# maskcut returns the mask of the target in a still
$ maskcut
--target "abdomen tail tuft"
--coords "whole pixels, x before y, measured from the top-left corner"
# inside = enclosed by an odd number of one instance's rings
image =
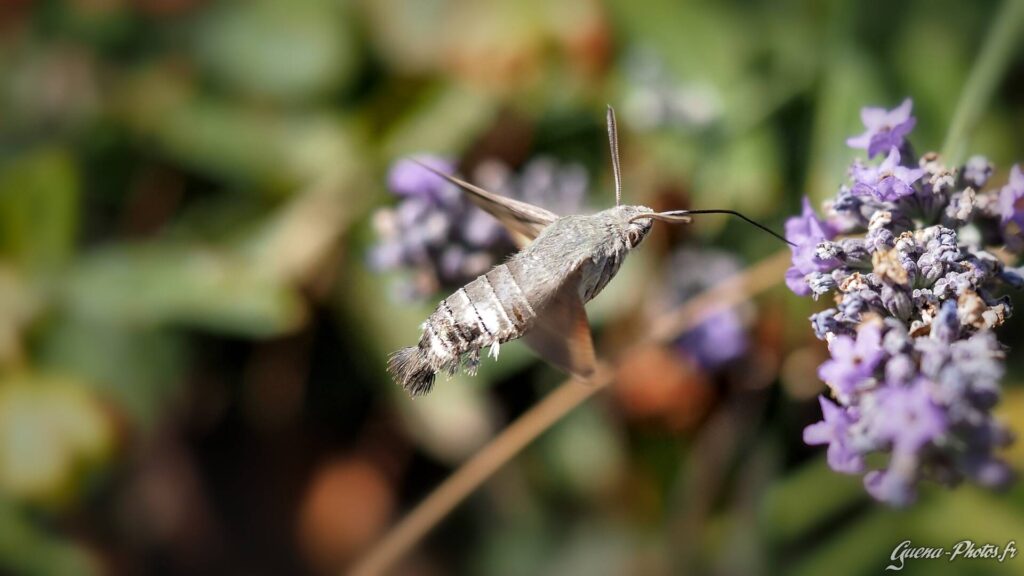
[[[431,392],[435,377],[435,372],[428,361],[423,350],[417,347],[407,347],[396,351],[389,356],[387,369],[411,396],[418,396]]]

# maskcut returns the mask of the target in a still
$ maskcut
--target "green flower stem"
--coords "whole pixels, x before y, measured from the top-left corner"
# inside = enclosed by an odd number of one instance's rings
[[[997,88],[1020,40],[1024,33],[1024,0],[1006,0],[994,19],[986,40],[973,66],[953,116],[941,153],[949,165],[957,165],[962,162],[970,134],[977,125],[989,102],[993,93]]]

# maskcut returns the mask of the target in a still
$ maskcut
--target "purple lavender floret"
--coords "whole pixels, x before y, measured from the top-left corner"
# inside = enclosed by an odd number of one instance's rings
[[[892,110],[885,110],[884,108],[866,107],[861,110],[861,118],[866,130],[863,134],[847,139],[847,145],[853,148],[866,149],[869,158],[881,153],[886,153],[893,148],[899,149],[903,147],[906,137],[916,124],[916,118],[911,115],[912,107],[912,100],[908,97],[896,108]]]
[[[925,174],[925,170],[918,168],[910,168],[900,165],[901,156],[899,150],[894,147],[889,150],[887,158],[877,167],[865,166],[859,163],[855,163],[852,169],[854,184],[851,190],[854,195],[861,196],[871,196],[878,201],[887,202],[892,202],[908,196],[914,193],[913,185]]]
[[[936,403],[930,389],[934,384],[923,378],[918,378],[912,383],[882,384],[875,392],[875,406],[872,415],[869,434],[875,440],[892,446],[894,452],[906,454],[916,454],[924,447],[932,444],[944,435],[948,425],[945,411]]]
[[[818,218],[806,196],[803,200],[803,210],[801,216],[788,219],[785,225],[785,237],[796,246],[791,247],[793,265],[786,273],[786,283],[797,295],[809,295],[813,291],[808,281],[808,276],[814,273],[828,271],[838,265],[838,261],[826,254],[819,254],[818,245],[822,242],[833,239],[836,232],[828,223]]]
[[[870,386],[874,384],[874,373],[882,358],[883,352],[881,345],[881,332],[877,325],[868,325],[859,331],[855,339],[845,335],[835,336],[828,345],[832,358],[821,365],[819,369],[819,377],[830,386],[834,396],[840,399],[848,398],[863,386]]]
[[[369,250],[368,264],[377,271],[401,270],[409,272],[397,286],[399,299],[422,299],[442,290],[455,290],[486,271],[515,248],[508,234],[494,218],[471,203],[462,191],[410,160],[399,160],[390,169],[387,180],[389,189],[400,201],[393,207],[380,209],[373,216],[373,223],[379,242]],[[486,161],[478,167],[472,178],[478,184],[494,192],[533,203],[561,214],[575,213],[580,210],[587,185],[587,172],[578,165],[561,165],[550,159],[537,158],[527,164],[519,176],[498,161]],[[445,172],[454,173],[454,162],[437,156],[422,155],[417,160]]]
[[[1013,439],[991,413],[999,398],[1005,353],[994,332],[1013,312],[1008,295],[999,296],[1007,288],[1024,288],[1024,273],[1008,266],[985,246],[1024,249],[1024,173],[1015,165],[1005,187],[985,190],[994,169],[985,157],[972,157],[965,165],[951,170],[934,152],[923,155],[916,166],[901,163],[910,147],[905,139],[913,126],[909,98],[897,110],[865,109],[861,114],[869,131],[849,141],[851,146],[888,154],[876,166],[857,159],[850,171],[851,183],[825,204],[824,217],[819,217],[805,199],[802,213],[786,222],[787,237],[797,244],[786,282],[798,295],[831,296],[834,304],[810,318],[815,335],[829,344],[830,357],[818,370],[830,393],[820,398],[823,420],[807,427],[803,436],[808,444],[828,444],[828,464],[838,472],[864,475],[865,490],[875,498],[890,505],[907,505],[915,501],[920,483],[926,479],[949,487],[966,480],[988,487],[1006,486],[1014,475],[995,453]],[[869,470],[867,461],[884,463]],[[870,454],[883,454],[883,459],[867,459]]]
[[[857,420],[851,413],[850,409],[839,406],[820,395],[819,400],[824,420],[806,427],[803,434],[804,442],[810,445],[828,444],[827,459],[829,464],[834,470],[852,474],[862,472],[864,467],[863,456],[851,446],[853,435],[850,428]]]

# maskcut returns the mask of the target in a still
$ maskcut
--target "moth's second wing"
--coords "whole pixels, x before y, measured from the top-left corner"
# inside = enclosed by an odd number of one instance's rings
[[[596,362],[589,323],[583,303],[578,294],[578,281],[572,280],[563,284],[553,299],[538,312],[536,323],[523,338],[527,345],[547,361],[573,375],[585,378],[593,374]]]
[[[417,164],[469,193],[470,199],[478,206],[493,216],[507,228],[520,248],[524,246],[537,237],[541,231],[557,219],[557,215],[543,208],[496,194],[438,170],[420,161],[413,159]]]

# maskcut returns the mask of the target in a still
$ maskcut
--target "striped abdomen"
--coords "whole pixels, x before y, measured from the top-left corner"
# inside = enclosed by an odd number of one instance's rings
[[[536,313],[517,280],[515,272],[522,270],[522,261],[514,258],[507,263],[499,265],[471,282],[441,302],[423,325],[423,333],[418,345],[397,351],[389,357],[388,369],[411,394],[417,395],[430,392],[436,372],[445,371],[451,376],[462,363],[468,373],[473,374],[479,364],[480,350],[488,346],[492,346],[492,353],[496,358],[499,344],[518,338],[532,326]]]

